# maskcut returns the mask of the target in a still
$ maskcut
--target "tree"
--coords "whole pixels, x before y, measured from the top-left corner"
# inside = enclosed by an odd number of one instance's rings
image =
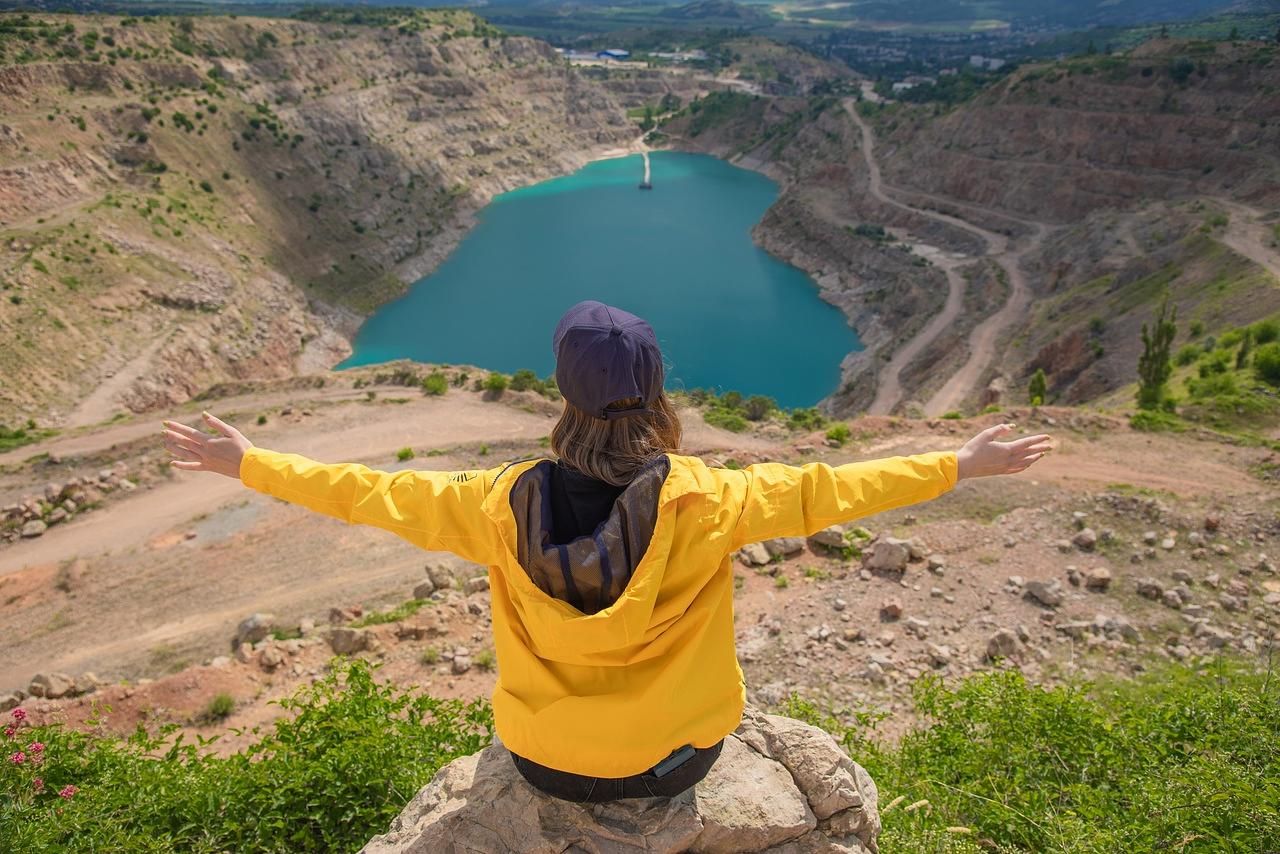
[[[1246,328],[1243,334],[1240,347],[1237,353],[1236,361],[1235,365],[1237,370],[1241,370],[1247,366],[1249,357],[1253,346],[1253,330],[1250,328]]]
[[[1141,334],[1144,349],[1138,363],[1139,385],[1137,396],[1139,409],[1152,410],[1160,408],[1165,399],[1167,382],[1172,372],[1169,349],[1176,334],[1176,305],[1173,310],[1172,315],[1168,315],[1168,297],[1162,303],[1153,328],[1143,323]]]
[[[1230,32],[1229,37],[1229,41],[1238,41],[1240,38],[1240,34],[1239,30],[1237,26],[1233,26]]]
[[[1034,406],[1038,406],[1043,404],[1047,394],[1047,379],[1043,368],[1038,368],[1031,378],[1028,391],[1029,403]]]

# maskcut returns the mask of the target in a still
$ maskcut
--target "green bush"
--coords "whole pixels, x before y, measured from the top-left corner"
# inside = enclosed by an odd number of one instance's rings
[[[1177,366],[1184,367],[1194,363],[1202,354],[1201,348],[1194,344],[1187,344],[1180,348],[1174,355],[1174,362]]]
[[[704,413],[704,421],[711,425],[737,433],[746,431],[749,427],[748,421],[742,416],[730,410],[724,409],[712,409]]]
[[[1265,382],[1273,387],[1280,388],[1280,342],[1273,341],[1257,348],[1253,357],[1253,367],[1259,377]]]
[[[0,769],[0,833],[6,851],[220,852],[225,851],[290,852],[354,851],[386,828],[405,803],[449,760],[478,751],[492,740],[492,714],[486,702],[436,699],[375,682],[373,668],[362,661],[339,662],[327,676],[279,703],[286,713],[253,745],[226,758],[212,755],[205,742],[189,744],[169,726],[153,734],[140,729],[128,739],[69,730],[59,725],[20,727],[15,737],[23,745],[42,743],[42,763],[5,761]],[[34,780],[37,776],[44,784],[37,793]]]
[[[827,420],[815,406],[808,408],[798,408],[791,411],[788,417],[788,426],[793,429],[810,431],[822,429],[827,425]]]
[[[1160,410],[1139,410],[1130,417],[1130,427],[1135,430],[1146,432],[1180,432],[1186,429],[1185,424],[1173,414]]]
[[[753,395],[744,402],[743,408],[746,419],[753,421],[761,421],[778,408],[776,403],[772,398],[760,395]]]
[[[1266,320],[1253,324],[1250,328],[1253,333],[1253,339],[1256,344],[1265,344],[1274,342],[1280,339],[1280,323],[1275,320]]]
[[[512,377],[510,383],[510,387],[513,391],[542,390],[542,383],[533,371],[526,369],[522,369],[515,372]]]
[[[922,839],[944,839],[947,827],[967,827],[987,850],[1098,853],[1127,851],[1247,852],[1272,850],[1280,836],[1280,680],[1221,661],[1208,673],[1181,666],[1164,668],[1129,682],[1047,688],[1030,685],[1019,671],[999,671],[971,677],[950,688],[931,675],[915,683],[915,710],[932,725],[905,735],[894,748],[868,738],[869,716],[846,728],[801,700],[789,703],[786,712],[832,730],[875,779],[880,792],[884,830],[880,843],[884,851],[944,851],[946,847],[921,845]],[[883,806],[901,795],[909,802],[928,800],[929,809],[892,811]]]
[[[437,370],[422,379],[422,385],[423,393],[427,395],[436,396],[444,395],[447,391],[448,385],[448,381],[445,375],[441,372]]]
[[[403,447],[397,451],[396,455],[397,461],[404,462],[414,459],[416,455],[413,449],[409,447]]]
[[[202,715],[203,719],[208,722],[221,721],[228,717],[234,709],[236,700],[228,693],[222,692],[210,699]]]
[[[482,387],[484,391],[490,392],[496,394],[500,394],[508,388],[508,379],[504,374],[493,372],[488,375],[483,382]]]
[[[423,607],[430,604],[431,600],[425,599],[410,599],[388,610],[369,613],[354,621],[350,625],[357,628],[399,622],[417,613]]]
[[[839,422],[827,430],[824,438],[842,447],[847,442],[848,442],[852,434],[848,425],[843,422]]]

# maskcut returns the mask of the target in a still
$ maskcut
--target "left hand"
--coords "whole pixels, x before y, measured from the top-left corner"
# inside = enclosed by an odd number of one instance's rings
[[[203,418],[207,425],[217,431],[217,435],[210,435],[198,429],[174,421],[165,421],[164,439],[165,447],[174,457],[170,465],[175,468],[187,471],[209,471],[239,480],[241,462],[246,451],[254,445],[237,430],[209,413],[204,411]]]
[[[1024,470],[1051,450],[1052,446],[1051,437],[1045,433],[1008,442],[996,441],[1014,430],[1013,424],[1000,424],[983,431],[966,443],[958,453],[958,479],[997,475],[1015,474]]]

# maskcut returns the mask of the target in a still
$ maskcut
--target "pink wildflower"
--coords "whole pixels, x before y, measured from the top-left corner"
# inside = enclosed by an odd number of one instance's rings
[[[44,782],[42,778],[36,777],[33,781],[33,787],[36,794],[39,794],[43,792],[45,786]]]
[[[5,726],[4,732],[6,737],[11,738],[16,734],[16,728],[12,726]]]
[[[44,747],[43,743],[38,742],[34,742],[28,745],[27,750],[33,753],[39,753],[43,751]]]
[[[28,716],[25,710],[19,707],[12,710],[12,717],[17,721],[22,721]]]
[[[73,785],[68,785],[59,791],[59,797],[69,800],[78,792],[78,788]]]
[[[16,765],[20,765],[24,763],[26,759],[26,753],[19,751],[10,756],[10,761]]]

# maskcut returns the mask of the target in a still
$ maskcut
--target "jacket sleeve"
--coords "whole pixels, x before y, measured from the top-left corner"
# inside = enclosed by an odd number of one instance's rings
[[[822,463],[791,466],[775,463],[755,464],[743,470],[747,480],[742,511],[734,532],[732,548],[761,540],[785,536],[807,536],[830,525],[843,523],[883,511],[932,499],[950,490],[957,481],[957,458],[955,452],[938,452],[851,463],[835,467]]]
[[[451,552],[480,564],[492,564],[499,541],[497,530],[480,508],[493,472],[439,472],[406,470],[392,473],[375,470],[359,464],[323,464],[298,455],[251,448],[242,459],[240,474],[242,482],[253,489],[349,523],[369,525],[387,530],[426,550]]]

